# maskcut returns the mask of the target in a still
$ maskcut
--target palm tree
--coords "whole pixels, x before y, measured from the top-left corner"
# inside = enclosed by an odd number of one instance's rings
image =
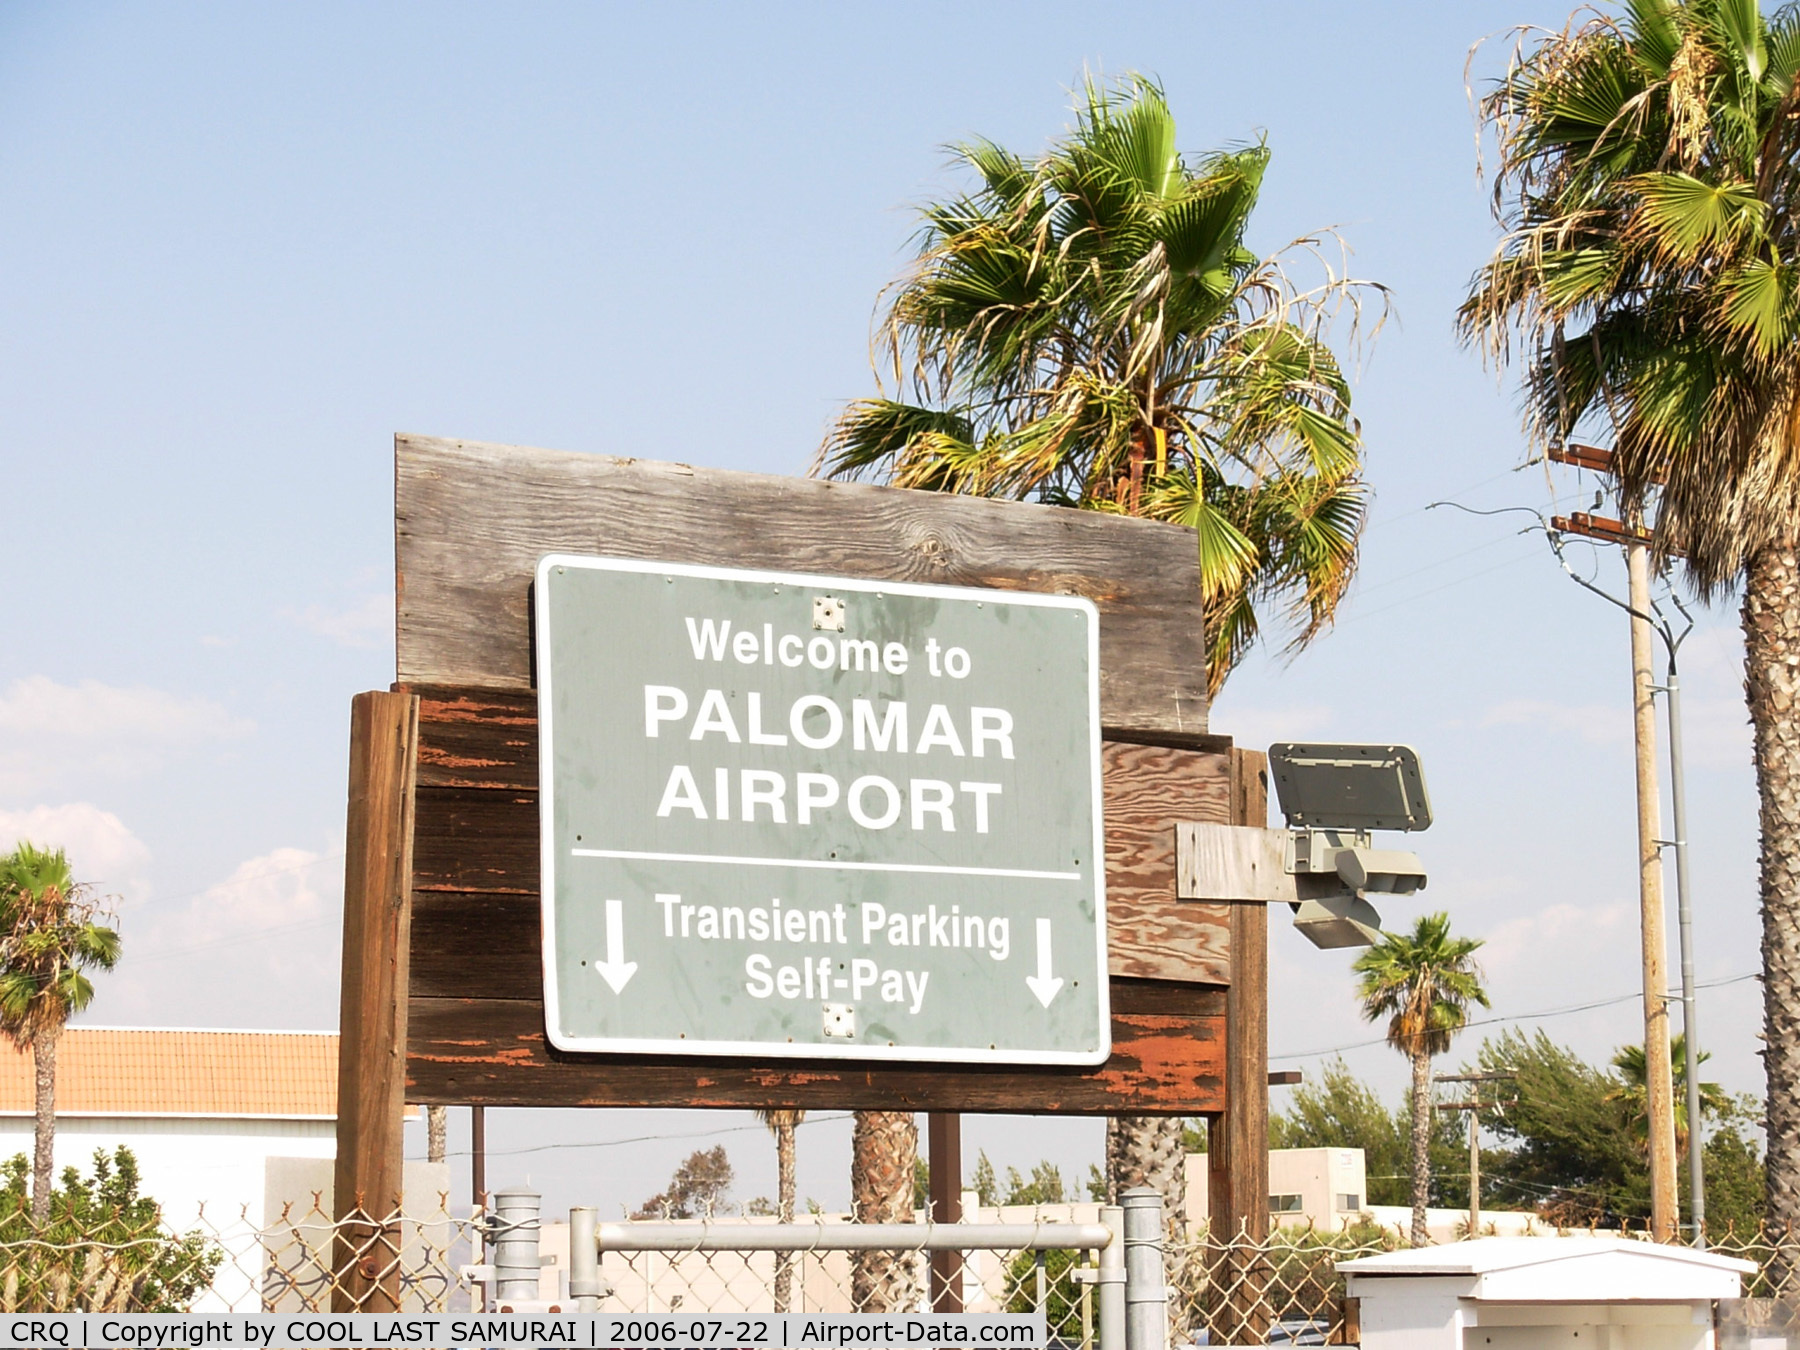
[[[1359,426],[1350,414],[1350,390],[1324,333],[1339,310],[1357,311],[1364,286],[1328,270],[1325,284],[1302,294],[1288,280],[1282,255],[1261,259],[1243,244],[1269,155],[1264,145],[1187,160],[1176,150],[1176,125],[1161,88],[1135,75],[1109,87],[1088,82],[1070,133],[1032,160],[981,140],[952,149],[979,185],[924,209],[920,259],[894,290],[878,341],[903,395],[852,401],[825,442],[816,469],[834,477],[879,477],[899,487],[1020,499],[1145,516],[1197,529],[1207,621],[1209,682],[1215,693],[1259,633],[1259,605],[1278,599],[1296,625],[1295,648],[1327,626],[1352,577],[1364,510]]]
[[[916,1116],[910,1112],[857,1111],[852,1138],[851,1200],[857,1223],[911,1222],[918,1137]],[[860,1252],[852,1256],[852,1310],[871,1313],[909,1310],[915,1305],[917,1289],[912,1253]]]
[[[64,851],[47,851],[22,841],[0,861],[0,1032],[33,1055],[35,1082],[35,1123],[32,1210],[35,1223],[48,1221],[52,1182],[55,1117],[55,1073],[57,1041],[70,1016],[86,1008],[94,993],[86,969],[111,970],[117,962],[121,944],[117,931],[98,922],[99,907],[74,880]]]
[[[756,1115],[776,1136],[778,1165],[778,1190],[777,1211],[778,1223],[787,1224],[794,1221],[797,1185],[796,1176],[796,1128],[805,1118],[805,1111],[800,1109],[764,1108],[756,1110]],[[775,1312],[786,1312],[790,1308],[792,1280],[791,1256],[788,1252],[777,1253],[774,1292]]]
[[[1361,976],[1358,991],[1364,1017],[1371,1021],[1388,1018],[1387,1043],[1411,1060],[1412,1219],[1410,1240],[1414,1246],[1426,1245],[1432,1091],[1431,1060],[1449,1049],[1452,1034],[1466,1024],[1469,1005],[1490,1006],[1478,966],[1471,959],[1484,940],[1451,936],[1448,914],[1438,913],[1420,917],[1409,934],[1384,933],[1382,941],[1362,952],[1352,968]]]
[[[1360,430],[1350,411],[1350,388],[1324,336],[1334,317],[1348,308],[1354,334],[1364,288],[1328,267],[1325,283],[1302,293],[1289,280],[1282,255],[1260,258],[1243,244],[1269,155],[1264,145],[1187,160],[1176,149],[1176,124],[1161,88],[1138,75],[1109,86],[1086,84],[1073,128],[1041,155],[1027,159],[985,140],[953,148],[976,186],[924,208],[918,264],[893,290],[878,341],[898,388],[848,405],[822,447],[815,470],[839,478],[874,477],[908,488],[1019,499],[1144,516],[1197,530],[1210,688],[1214,694],[1256,639],[1271,601],[1292,621],[1291,652],[1326,628],[1353,575],[1364,514]],[[1172,1118],[1121,1117],[1108,1129],[1109,1186],[1153,1185],[1170,1197],[1169,1214],[1180,1214],[1181,1121]],[[1317,253],[1323,239],[1307,238],[1296,247]]]
[[[1599,14],[1521,47],[1481,108],[1498,148],[1495,204],[1505,236],[1493,259],[1478,273],[1461,313],[1462,331],[1500,360],[1522,346],[1528,434],[1541,447],[1593,428],[1611,436],[1623,505],[1655,504],[1655,550],[1704,598],[1723,597],[1741,584],[1748,700],[1761,805],[1768,1218],[1777,1223],[1800,1223],[1800,737],[1791,715],[1800,638],[1800,252],[1794,204],[1800,197],[1800,12],[1790,5],[1764,17],[1753,0],[1630,0],[1622,15]]]
[[[1620,1049],[1611,1061],[1622,1081],[1620,1086],[1608,1094],[1608,1100],[1621,1101],[1632,1113],[1632,1123],[1642,1148],[1648,1150],[1647,1059],[1643,1045],[1630,1045]],[[1671,1054],[1675,1097],[1674,1108],[1677,1153],[1686,1153],[1689,1126],[1686,1097],[1685,1035],[1678,1033],[1671,1039]],[[1702,1117],[1716,1115],[1728,1109],[1731,1103],[1720,1084],[1703,1081],[1698,1085]],[[1711,1058],[1710,1052],[1700,1051],[1696,1057],[1699,1064]]]

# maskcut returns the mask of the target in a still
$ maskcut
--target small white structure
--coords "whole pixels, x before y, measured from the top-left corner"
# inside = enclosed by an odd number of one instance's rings
[[[1351,1227],[1363,1220],[1367,1210],[1364,1153],[1360,1148],[1271,1149],[1269,1151],[1270,1222],[1272,1226],[1309,1226],[1329,1232]],[[1204,1221],[1209,1213],[1208,1156],[1200,1152],[1185,1156],[1185,1219],[1190,1228]]]
[[[1341,1263],[1337,1269],[1347,1276],[1347,1296],[1358,1300],[1363,1350],[1522,1350],[1526,1347],[1566,1346],[1570,1350],[1714,1350],[1713,1300],[1739,1297],[1741,1276],[1755,1272],[1754,1263],[1680,1247],[1611,1237],[1493,1237],[1444,1246],[1395,1252]]]
[[[1411,1226],[1411,1208],[1368,1204],[1365,1155],[1361,1148],[1270,1149],[1269,1153],[1270,1227],[1310,1227],[1322,1232],[1339,1232],[1370,1222],[1403,1232]],[[1184,1219],[1190,1231],[1205,1221],[1209,1212],[1207,1154],[1186,1155]],[[1482,1232],[1498,1235],[1526,1234],[1542,1230],[1542,1224],[1528,1211],[1496,1210],[1483,1207]],[[1427,1214],[1428,1234],[1433,1241],[1450,1242],[1467,1235],[1467,1210],[1430,1209]]]

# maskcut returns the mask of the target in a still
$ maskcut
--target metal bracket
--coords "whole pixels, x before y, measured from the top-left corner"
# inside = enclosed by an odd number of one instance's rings
[[[845,631],[846,605],[842,597],[828,596],[813,596],[812,628],[816,630],[841,632]]]
[[[1372,837],[1368,832],[1318,828],[1300,828],[1285,832],[1288,836],[1284,853],[1284,868],[1290,874],[1336,873],[1338,856],[1341,850],[1357,848],[1368,849],[1372,847]]]
[[[827,1002],[822,1005],[822,1032],[827,1038],[842,1039],[854,1039],[856,1034],[854,1005],[849,1003]]]
[[[1126,1272],[1122,1269],[1083,1266],[1073,1268],[1070,1272],[1070,1278],[1075,1284],[1108,1285],[1122,1285],[1126,1283]]]

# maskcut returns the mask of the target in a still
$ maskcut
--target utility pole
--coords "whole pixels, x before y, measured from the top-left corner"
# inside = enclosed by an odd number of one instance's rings
[[[1480,1098],[1480,1084],[1487,1082],[1512,1081],[1516,1075],[1510,1072],[1491,1072],[1461,1075],[1435,1075],[1434,1083],[1465,1083],[1471,1085],[1471,1100],[1436,1104],[1437,1110],[1466,1112],[1468,1123],[1469,1175],[1469,1207],[1468,1234],[1471,1239],[1480,1237],[1480,1184],[1479,1113],[1484,1106],[1502,1106],[1509,1103],[1496,1101],[1484,1103]]]
[[[1704,1188],[1703,1143],[1699,1131],[1695,999],[1680,718],[1677,650],[1686,633],[1676,634],[1667,622],[1652,620],[1648,554],[1651,532],[1645,525],[1641,501],[1623,502],[1623,522],[1581,513],[1551,519],[1547,532],[1560,564],[1574,581],[1628,611],[1631,639],[1647,1107],[1653,1237],[1659,1241],[1673,1241],[1679,1228],[1673,1081],[1668,1011],[1666,935],[1660,849],[1671,844],[1676,852],[1683,1013],[1687,1060],[1690,1125],[1688,1164],[1690,1173],[1692,1232],[1695,1245],[1704,1246]],[[1562,556],[1558,530],[1622,546],[1627,562],[1628,597],[1625,603],[1577,575]],[[1656,760],[1654,699],[1658,692],[1668,695],[1674,840],[1660,838],[1660,798]],[[1614,473],[1613,453],[1590,445],[1552,446],[1548,459],[1612,477]],[[1660,686],[1654,682],[1652,636],[1661,636],[1668,653],[1668,681]]]
[[[1656,755],[1655,697],[1648,557],[1640,507],[1634,503],[1626,509],[1628,597],[1631,644],[1639,864],[1639,878],[1652,1238],[1660,1243],[1674,1240],[1678,1229],[1672,1069],[1668,1011],[1665,920],[1661,862],[1660,793]]]

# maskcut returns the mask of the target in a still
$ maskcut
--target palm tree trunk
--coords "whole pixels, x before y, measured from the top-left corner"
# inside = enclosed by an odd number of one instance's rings
[[[57,1034],[54,1030],[43,1030],[34,1034],[32,1041],[35,1078],[35,1120],[32,1212],[34,1224],[42,1225],[49,1220],[53,1179],[55,1117],[55,1081]]]
[[[910,1222],[914,1211],[912,1202],[918,1138],[916,1118],[912,1112],[858,1111],[855,1116],[851,1180],[852,1206],[858,1223]],[[852,1311],[871,1313],[910,1311],[916,1304],[917,1284],[913,1253],[866,1252],[852,1256]]]
[[[1184,1121],[1177,1117],[1108,1117],[1105,1146],[1108,1201],[1116,1205],[1122,1191],[1143,1185],[1161,1192],[1164,1204],[1165,1278],[1171,1288],[1175,1287],[1185,1258],[1185,1172]],[[1168,1305],[1172,1333],[1183,1332],[1181,1301],[1171,1298]],[[1171,1343],[1182,1343],[1179,1333]]]
[[[1185,1211],[1185,1179],[1183,1137],[1184,1121],[1178,1117],[1125,1116],[1108,1118],[1106,1138],[1106,1166],[1109,1198],[1113,1204],[1124,1190],[1138,1186],[1153,1187],[1164,1196],[1165,1220],[1178,1220]]]
[[[1746,639],[1746,693],[1754,734],[1754,753],[1760,800],[1760,875],[1765,1023],[1763,1052],[1767,1087],[1766,1218],[1780,1230],[1800,1225],[1800,566],[1792,543],[1762,551],[1749,566],[1741,619]]]
[[[446,1161],[447,1149],[447,1106],[427,1106],[428,1161],[432,1163],[442,1163]]]
[[[1431,1122],[1431,1056],[1423,1051],[1415,1051],[1412,1056],[1412,1108],[1411,1131],[1412,1159],[1412,1211],[1410,1241],[1412,1246],[1419,1247],[1429,1244],[1427,1209],[1429,1194],[1429,1149]]]
[[[776,1129],[778,1152],[778,1222],[785,1224],[793,1222],[796,1196],[795,1113],[789,1112],[777,1121]],[[774,1310],[779,1313],[790,1311],[793,1270],[791,1253],[781,1252],[777,1256],[774,1290]]]

